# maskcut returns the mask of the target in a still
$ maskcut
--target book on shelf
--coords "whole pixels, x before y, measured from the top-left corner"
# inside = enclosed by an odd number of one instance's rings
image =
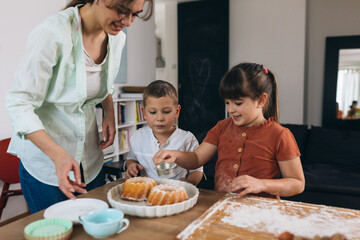
[[[124,131],[124,142],[123,149],[129,149],[129,130],[127,129],[125,130]]]
[[[126,104],[122,102],[118,102],[117,104],[118,112],[118,125],[124,124],[126,122],[125,119],[125,110]]]
[[[113,145],[110,146],[104,149],[103,150],[104,155],[107,156],[113,154],[115,150]]]
[[[137,103],[136,104],[136,117],[135,121],[138,122],[139,122],[139,107]]]
[[[103,112],[102,108],[98,107],[96,107],[95,110],[97,124],[100,129],[102,127],[103,117]]]
[[[120,98],[125,98],[136,99],[140,99],[138,98],[142,99],[143,95],[142,93],[131,93],[123,92],[125,93],[120,93]]]
[[[108,157],[110,158],[104,158],[104,164],[110,163],[114,161],[112,160],[115,158],[112,157]]]
[[[119,133],[119,142],[118,140],[119,147],[118,145],[120,151],[121,150],[129,149],[129,138],[130,134],[129,133],[129,129],[121,129],[121,131]]]
[[[143,102],[141,101],[137,101],[136,104],[136,122],[143,122],[145,121],[142,109],[143,107]]]

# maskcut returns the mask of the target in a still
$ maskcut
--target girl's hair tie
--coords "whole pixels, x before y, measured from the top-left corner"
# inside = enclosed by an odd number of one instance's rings
[[[268,74],[268,69],[264,67],[263,68],[266,74]]]

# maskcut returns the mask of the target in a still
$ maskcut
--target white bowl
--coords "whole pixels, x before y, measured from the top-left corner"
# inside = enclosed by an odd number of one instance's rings
[[[193,185],[189,183],[183,181],[167,179],[154,179],[159,184],[169,184],[178,185],[184,187],[188,195],[188,199],[182,202],[169,205],[155,206],[147,206],[145,201],[140,202],[130,201],[124,200],[120,198],[120,194],[122,189],[123,184],[119,184],[108,191],[107,196],[109,202],[112,207],[121,210],[126,214],[133,216],[144,217],[160,217],[169,216],[183,212],[191,208],[196,204],[199,194],[199,190]]]

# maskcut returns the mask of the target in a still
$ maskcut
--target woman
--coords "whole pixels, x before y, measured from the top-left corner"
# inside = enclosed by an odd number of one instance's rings
[[[12,121],[14,132],[8,151],[22,159],[19,167],[21,185],[25,199],[32,213],[42,210],[55,203],[69,198],[75,199],[75,192],[82,193],[104,184],[105,180],[103,169],[103,149],[113,144],[115,134],[114,111],[111,93],[115,90],[112,86],[119,69],[121,53],[125,43],[125,35],[121,30],[125,27],[129,27],[133,22],[143,11],[145,0],[73,0],[66,6],[65,10],[51,16],[35,28],[29,36],[25,56],[17,70],[12,88],[7,95],[7,109]],[[104,112],[102,138],[100,142],[95,116],[94,106],[99,103],[103,105]],[[151,18],[153,1],[149,0],[149,7],[143,19]]]
[[[348,119],[353,120],[357,118],[356,116],[357,110],[357,101],[352,101],[352,105],[349,106],[350,109],[348,110],[347,115],[345,119]]]

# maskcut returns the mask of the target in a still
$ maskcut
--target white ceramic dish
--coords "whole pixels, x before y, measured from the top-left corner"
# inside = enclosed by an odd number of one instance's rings
[[[68,200],[57,203],[51,206],[44,211],[44,219],[51,218],[62,218],[70,220],[74,223],[79,223],[78,218],[81,215],[89,212],[95,210],[99,209],[108,208],[108,204],[102,200],[89,198],[78,198],[74,200]]]
[[[157,184],[170,184],[179,185],[185,188],[187,192],[189,199],[182,202],[169,205],[157,206],[147,206],[145,202],[135,202],[124,200],[120,198],[120,193],[122,189],[123,184],[118,185],[109,190],[107,197],[109,202],[112,207],[121,210],[126,214],[133,216],[146,217],[160,217],[169,216],[183,212],[193,207],[196,203],[199,195],[199,191],[194,185],[181,181],[177,180],[163,179],[156,179]]]

